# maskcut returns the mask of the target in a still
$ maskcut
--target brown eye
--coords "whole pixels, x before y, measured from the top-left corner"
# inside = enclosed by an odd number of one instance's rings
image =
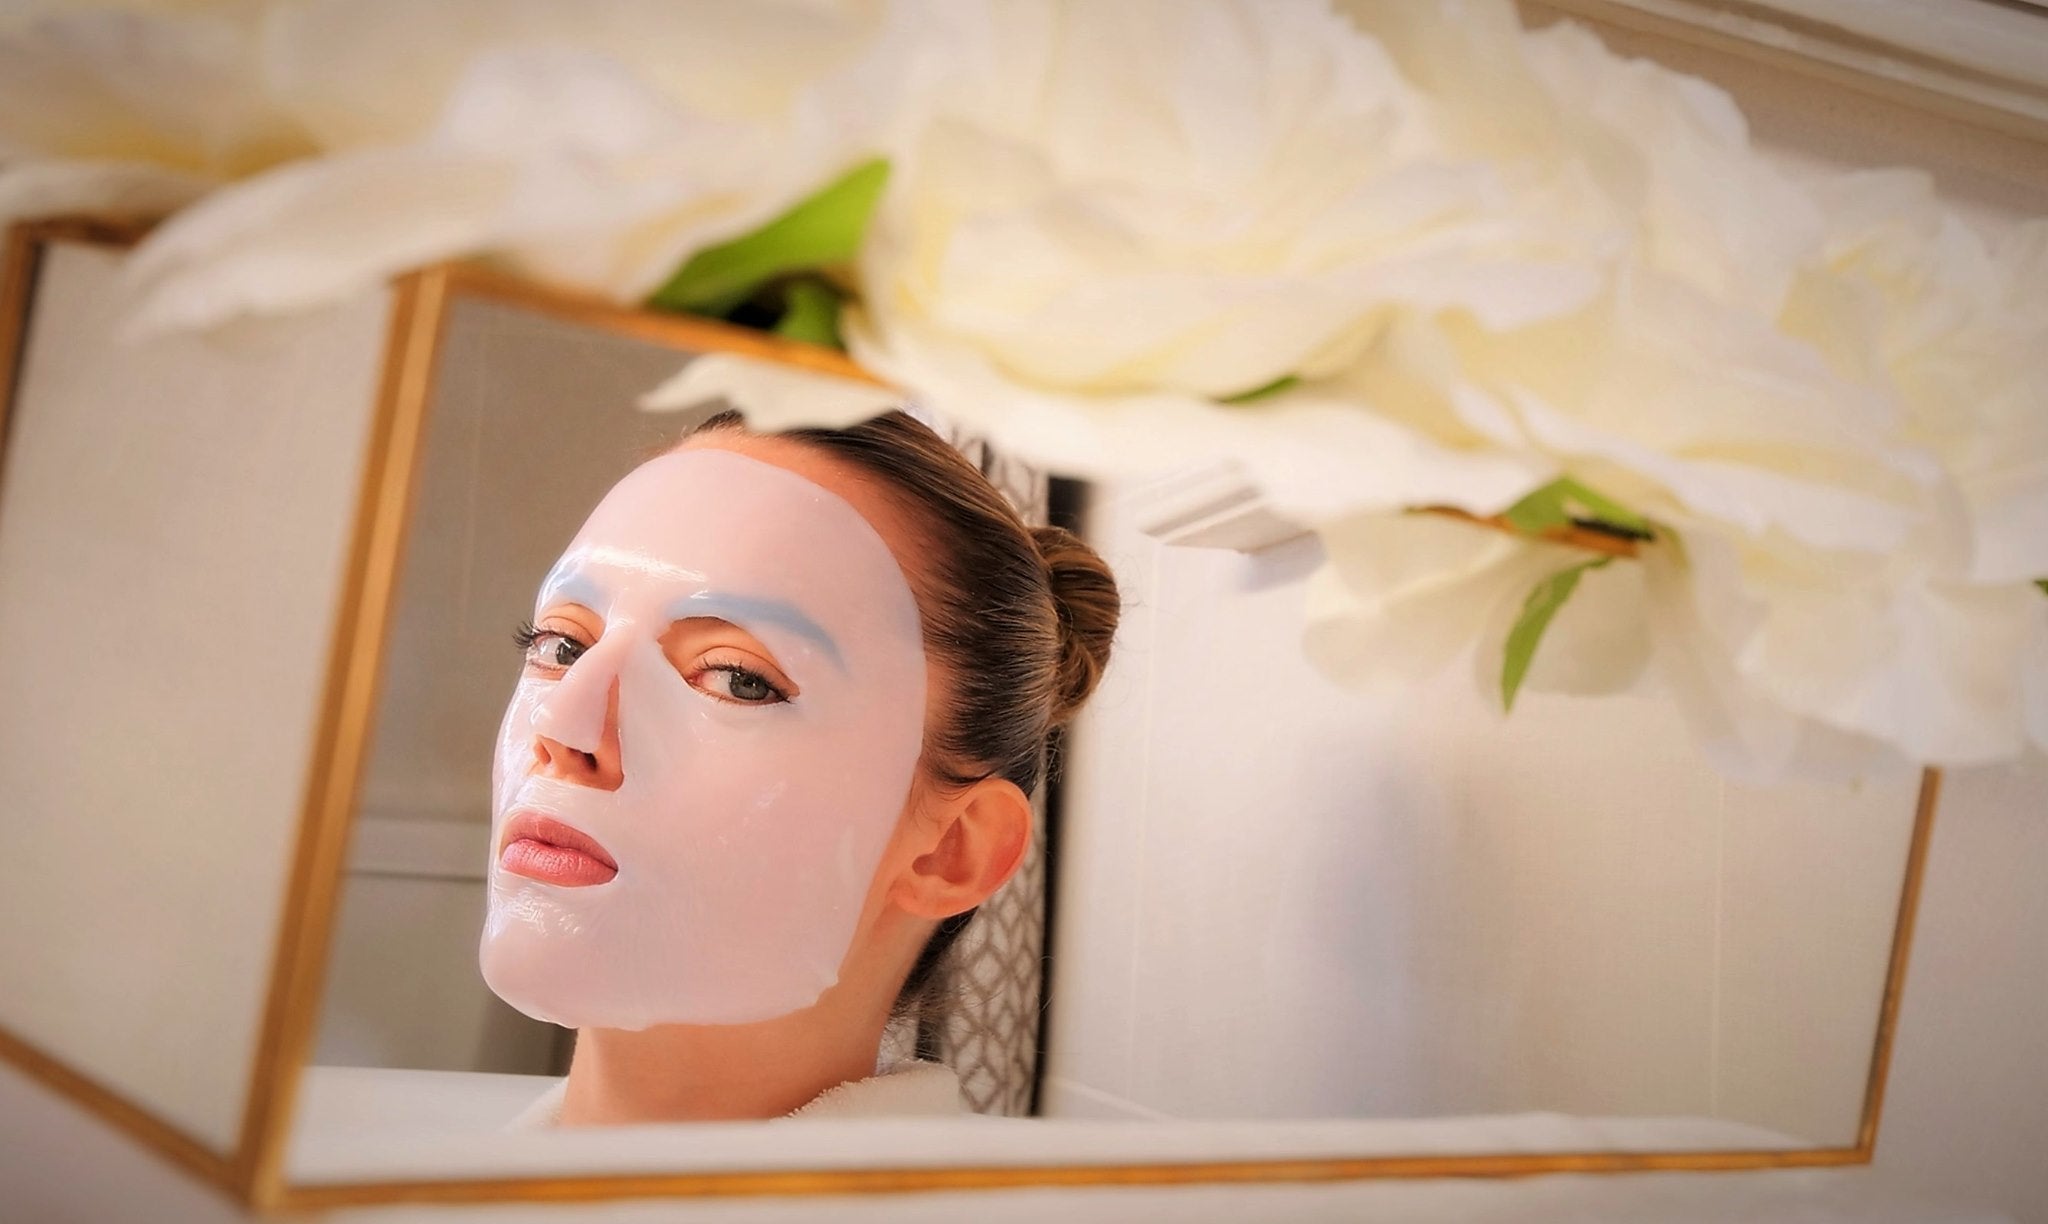
[[[587,648],[580,643],[559,634],[550,634],[536,644],[535,649],[540,659],[552,666],[566,668],[575,662]]]

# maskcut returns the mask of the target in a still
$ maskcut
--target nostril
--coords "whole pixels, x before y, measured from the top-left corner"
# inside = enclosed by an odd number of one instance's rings
[[[587,751],[576,750],[576,755],[583,766],[588,770],[594,773],[598,767],[597,759],[595,754]]]

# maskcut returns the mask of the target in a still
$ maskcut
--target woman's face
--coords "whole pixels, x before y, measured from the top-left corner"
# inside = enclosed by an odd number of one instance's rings
[[[887,502],[827,460],[785,441],[735,436],[662,455],[633,472],[606,496],[541,585],[530,630],[525,667],[501,728],[494,773],[493,861],[480,963],[492,989],[526,1014],[565,1025],[636,1029],[666,1023],[729,1024],[767,1020],[809,1006],[836,981],[915,775],[923,736],[927,674],[916,604],[895,557],[871,520],[898,529]]]

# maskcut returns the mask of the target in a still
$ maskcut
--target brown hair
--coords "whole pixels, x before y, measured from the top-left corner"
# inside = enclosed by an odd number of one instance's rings
[[[1030,795],[1047,772],[1051,739],[1089,697],[1107,665],[1121,606],[1112,571],[1094,550],[1063,527],[1026,525],[1010,502],[971,462],[930,428],[901,412],[891,412],[845,429],[805,428],[777,434],[818,448],[879,482],[916,525],[929,562],[908,576],[920,609],[926,651],[951,676],[944,717],[926,727],[924,767],[945,785],[964,786],[988,777],[1004,777]],[[897,1001],[898,1015],[924,1013],[937,999],[936,969],[973,914],[972,910],[942,921],[912,967]],[[738,413],[721,413],[697,431],[744,430]]]

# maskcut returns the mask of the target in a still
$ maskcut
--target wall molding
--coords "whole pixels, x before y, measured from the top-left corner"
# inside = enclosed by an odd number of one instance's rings
[[[1773,66],[1787,68],[1917,108],[2048,144],[2048,5],[2033,0],[1538,0],[1530,6],[1728,53]]]
[[[404,878],[482,881],[486,875],[490,828],[484,821],[408,816],[387,812],[364,811],[354,823],[347,864],[349,874]]]
[[[1177,471],[1132,488],[1122,496],[1133,510],[1137,528],[1167,544],[1230,549],[1252,553],[1307,535],[1307,528],[1275,512],[1235,464],[1221,463]]]

